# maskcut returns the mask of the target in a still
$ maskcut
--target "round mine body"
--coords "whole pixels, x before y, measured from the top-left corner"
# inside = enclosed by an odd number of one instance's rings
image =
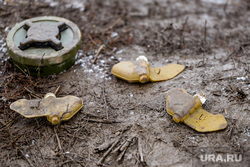
[[[8,52],[13,61],[18,69],[27,74],[34,76],[47,76],[52,74],[56,74],[69,68],[75,63],[75,59],[78,51],[81,44],[81,33],[78,27],[72,22],[66,19],[58,17],[50,16],[46,16],[42,17],[38,17],[29,19],[15,25],[8,34],[6,42],[7,42]],[[36,28],[37,30],[37,36],[36,33]]]

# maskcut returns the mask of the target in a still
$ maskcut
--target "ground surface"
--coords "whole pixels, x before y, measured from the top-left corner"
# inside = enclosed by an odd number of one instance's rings
[[[74,0],[56,1],[0,0],[0,91],[0,166],[96,166],[106,152],[98,152],[98,148],[115,140],[117,144],[111,153],[100,163],[104,166],[192,166],[198,158],[200,147],[226,149],[225,153],[232,149],[232,153],[241,152],[247,157],[246,151],[250,149],[250,114],[249,110],[250,90],[249,70],[250,66],[250,2],[245,0],[230,1],[194,0],[185,1],[179,0],[124,0],[104,1],[92,0],[86,1]],[[83,43],[76,64],[65,72],[45,78],[33,78],[21,73],[16,70],[6,51],[5,39],[9,30],[17,23],[31,17],[52,15],[64,17],[73,21],[80,27],[83,37]],[[207,99],[205,107],[209,112],[224,115],[228,122],[228,127],[224,130],[211,133],[199,133],[184,125],[174,123],[170,115],[166,114],[165,107],[165,100],[166,92],[173,87],[185,88],[192,95],[199,92],[204,93]],[[9,105],[14,101],[21,98],[32,99],[42,97],[48,92],[54,92],[60,86],[57,96],[74,95],[81,97],[85,106],[69,121],[54,127],[45,118],[27,119],[9,109]],[[122,60],[134,60],[137,56],[142,54],[147,56],[152,66],[162,66],[168,63],[178,63],[186,66],[185,71],[172,80],[157,83],[137,84],[130,84],[113,76],[110,71],[113,65]],[[123,143],[130,144],[123,156],[122,151],[115,151]],[[223,163],[216,166],[239,166],[239,163]],[[104,48],[97,57],[94,64],[96,52],[102,44]],[[241,166],[249,166],[249,153],[247,162],[241,162]],[[120,123],[110,123],[116,121]]]

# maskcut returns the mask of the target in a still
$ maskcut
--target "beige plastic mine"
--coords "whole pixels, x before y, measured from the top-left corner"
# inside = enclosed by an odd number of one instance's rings
[[[185,66],[177,64],[169,64],[163,67],[156,68],[150,67],[146,57],[144,56],[139,56],[134,62],[130,61],[121,61],[120,63],[116,64],[112,67],[112,73],[117,77],[127,81],[128,82],[133,83],[137,82],[144,83],[151,81],[152,82],[168,80],[173,78],[183,71],[185,67]]]
[[[75,96],[67,96],[60,98],[56,98],[56,96],[52,93],[47,93],[43,99],[35,99],[33,100],[21,99],[14,102],[10,105],[10,108],[15,111],[27,118],[31,118],[40,117],[46,116],[48,121],[52,123],[53,125],[57,125],[59,122],[68,120],[73,116],[82,108],[83,104],[82,100],[79,98]]]
[[[173,115],[173,120],[177,123],[182,122],[199,132],[209,132],[221,130],[226,128],[227,126],[227,122],[223,115],[220,114],[216,115],[212,114],[208,112],[202,108],[202,102],[201,102],[199,97],[197,96],[192,96],[187,93],[184,89],[178,89],[174,88],[176,89],[170,89],[167,94],[166,101],[166,105],[167,111],[172,117]]]

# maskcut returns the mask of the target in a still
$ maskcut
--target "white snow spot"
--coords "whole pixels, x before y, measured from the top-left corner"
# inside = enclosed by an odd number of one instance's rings
[[[188,137],[189,139],[194,140],[195,140],[195,137]]]
[[[6,44],[3,38],[2,40],[1,38],[0,43],[0,52],[5,53],[7,53],[7,49]],[[8,59],[4,60],[5,61]],[[8,30],[7,29],[7,31],[8,31]],[[2,62],[3,62],[3,61],[2,60]]]
[[[11,29],[8,27],[7,27],[3,30],[6,32],[7,32]]]
[[[219,4],[225,4],[230,2],[227,0],[201,0],[201,1],[210,3]]]
[[[131,98],[134,97],[134,96],[131,92],[130,95]]]
[[[82,59],[78,59],[75,63],[77,64],[84,63],[84,60]]]
[[[50,7],[53,7],[58,6],[59,3],[57,2],[51,2],[50,5]]]
[[[206,101],[205,95],[201,93],[197,93],[199,94],[195,94],[194,96],[197,96],[200,100],[203,105]]]
[[[100,60],[100,63],[103,64],[105,63],[105,60]]]
[[[123,50],[120,50],[116,52],[116,54],[120,54],[123,53]]]
[[[68,5],[67,3],[66,8],[70,8],[71,7],[76,9],[80,9],[80,11],[84,11],[85,9],[85,7],[83,3],[75,2],[69,4]]]
[[[112,32],[111,34],[111,38],[114,38],[118,36],[118,33],[116,32]]]
[[[243,133],[247,135],[249,137],[250,137],[250,133],[249,129],[245,128],[244,127],[244,132]]]
[[[238,77],[235,79],[240,80],[244,80],[242,81],[246,80],[246,77]]]
[[[29,158],[30,157],[29,154],[25,154],[25,157]]]
[[[6,53],[7,52],[7,48],[2,48],[2,52]]]

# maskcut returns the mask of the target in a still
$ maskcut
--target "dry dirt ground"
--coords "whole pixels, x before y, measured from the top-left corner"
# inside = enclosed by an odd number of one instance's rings
[[[250,166],[250,114],[249,110],[250,92],[250,80],[249,76],[250,60],[250,0],[244,0],[115,0],[111,1],[105,0],[66,0],[62,1],[56,0],[0,0],[0,109],[0,166],[64,166],[96,166],[100,164],[104,166],[152,166],[156,167],[175,166],[202,166],[199,156],[205,149],[210,148],[212,153],[240,153],[244,156],[241,162],[211,163],[207,166]],[[20,72],[15,68],[6,51],[5,39],[9,31],[16,23],[32,17],[50,15],[64,17],[76,23],[82,31],[83,43],[75,65],[65,72],[44,78],[34,78]],[[225,130],[209,133],[199,133],[184,125],[175,123],[170,115],[166,114],[165,105],[166,92],[171,88],[177,87],[183,88],[193,95],[199,92],[205,93],[207,101],[204,107],[208,112],[224,115],[228,122],[228,126]],[[64,122],[57,126],[53,126],[44,118],[27,119],[10,110],[9,106],[12,102],[21,98],[31,99],[41,98],[48,92],[54,92],[60,86],[57,96],[73,95],[81,97],[85,105],[70,121]],[[178,63],[186,66],[186,70],[172,80],[162,82],[142,84],[130,84],[113,76],[110,71],[113,65],[122,60],[133,60],[140,55],[147,56],[152,66],[162,66],[169,63]],[[105,47],[96,58],[95,54],[101,45]]]

